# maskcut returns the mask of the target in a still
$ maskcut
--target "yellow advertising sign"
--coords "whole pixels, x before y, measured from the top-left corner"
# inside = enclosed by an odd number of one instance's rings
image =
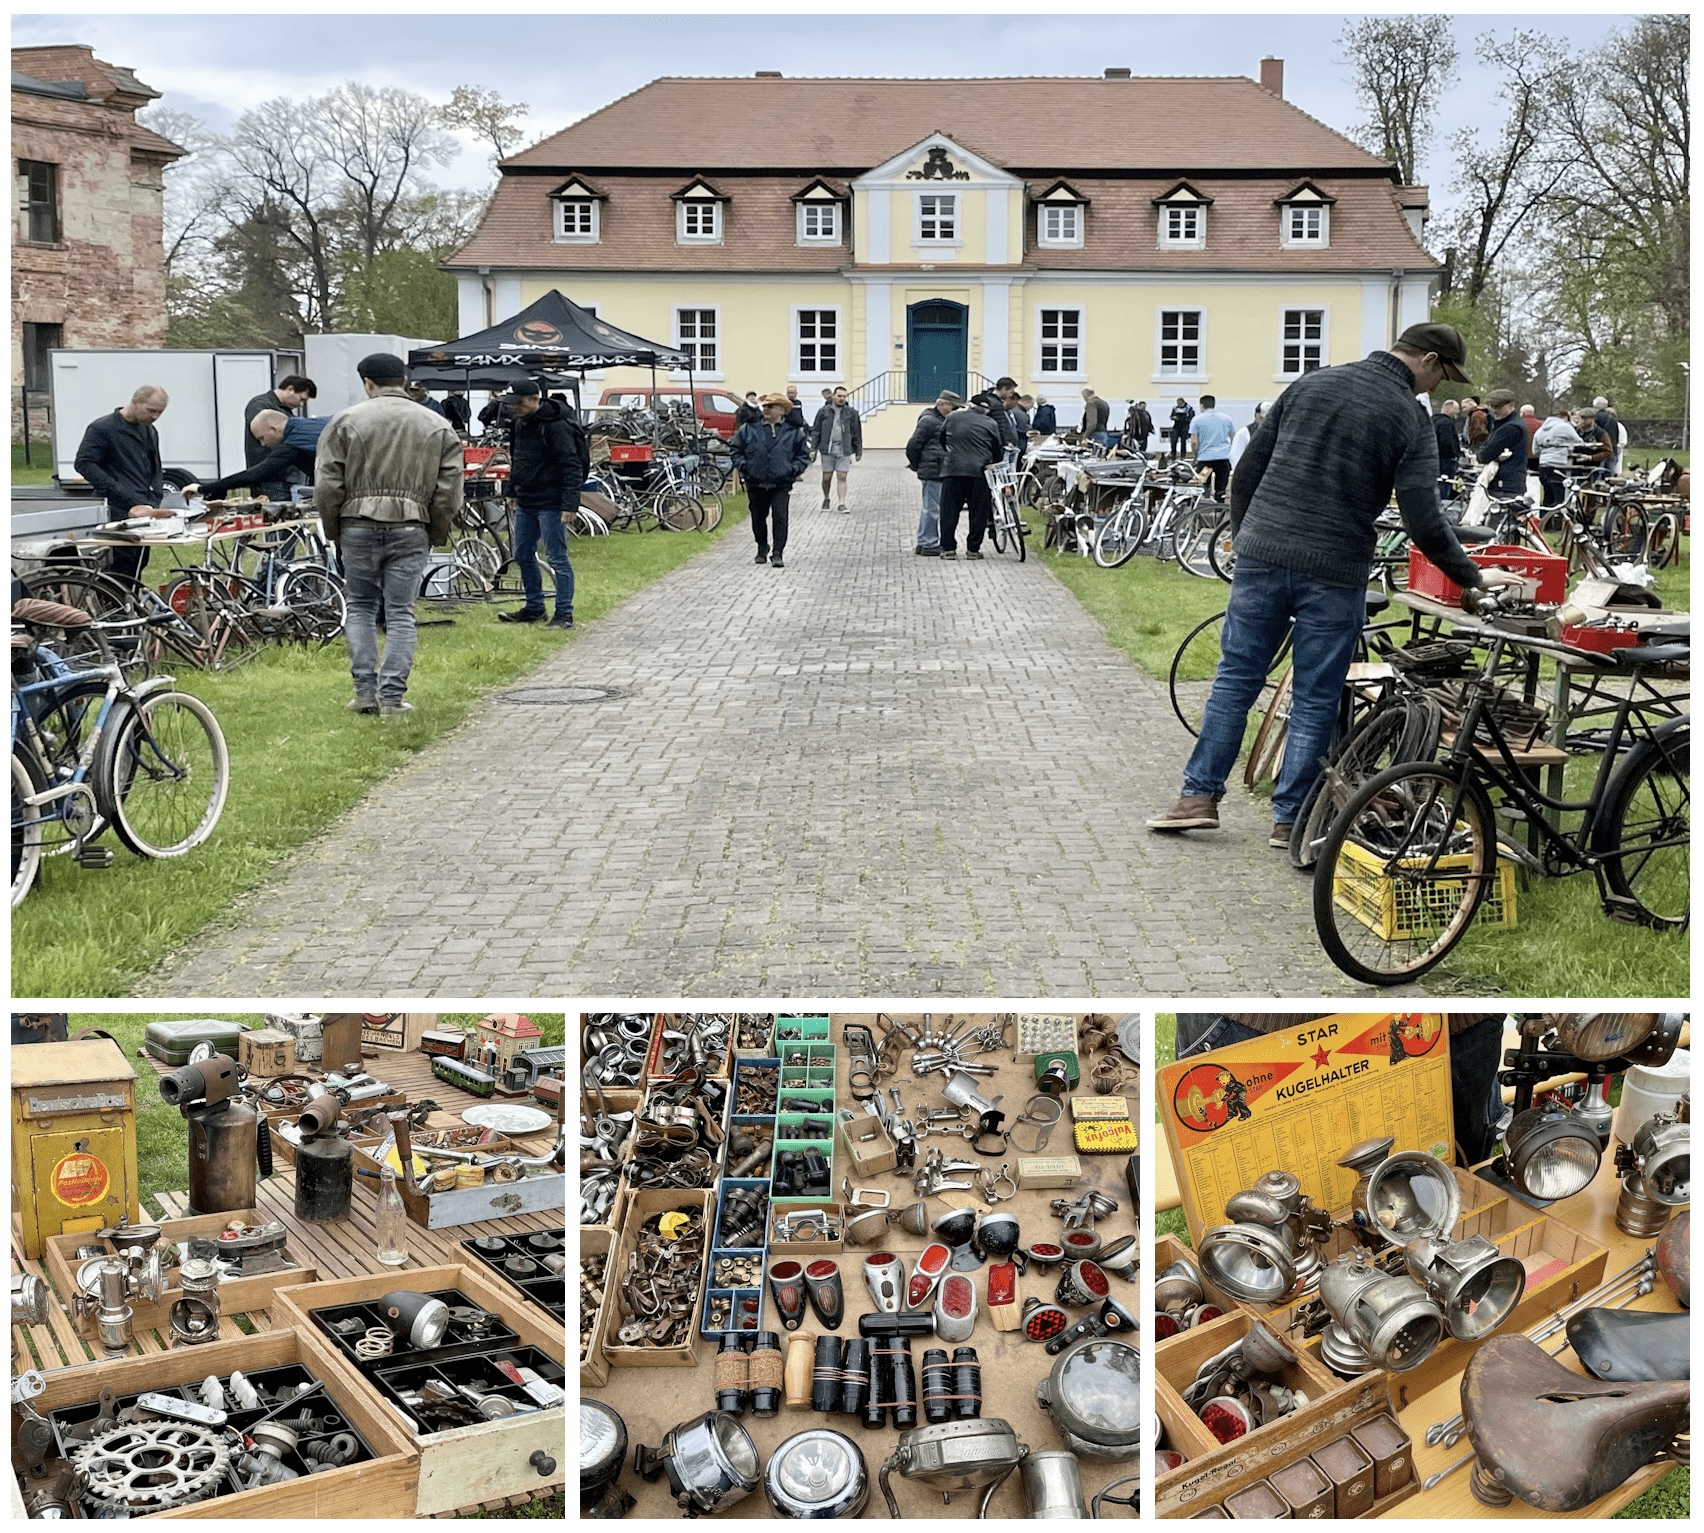
[[[1192,1239],[1198,1241],[1203,1229],[1222,1222],[1225,1201],[1273,1168],[1291,1171],[1317,1205],[1333,1211],[1348,1203],[1357,1177],[1334,1163],[1349,1147],[1366,1138],[1392,1134],[1396,1150],[1421,1149],[1449,1161],[1453,1143],[1447,1018],[1437,1013],[1337,1014],[1173,1063],[1159,1074],[1158,1106],[1172,1155]]]

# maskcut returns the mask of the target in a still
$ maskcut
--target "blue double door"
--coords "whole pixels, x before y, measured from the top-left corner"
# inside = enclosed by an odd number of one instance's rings
[[[907,395],[909,402],[928,403],[936,399],[942,390],[950,390],[966,397],[968,369],[968,307],[948,300],[931,300],[907,306]]]

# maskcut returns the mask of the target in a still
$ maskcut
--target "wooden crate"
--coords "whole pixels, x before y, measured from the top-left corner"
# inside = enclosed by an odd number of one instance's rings
[[[225,1376],[235,1369],[248,1373],[298,1362],[326,1384],[325,1394],[357,1429],[377,1458],[372,1460],[151,1515],[151,1521],[168,1518],[201,1520],[403,1518],[415,1516],[420,1457],[401,1425],[366,1384],[332,1369],[297,1329],[280,1328],[247,1336],[151,1355],[57,1369],[46,1374],[47,1390],[31,1403],[40,1412],[94,1400],[106,1386],[121,1396],[153,1388],[197,1382],[211,1374]]]
[[[603,1298],[598,1317],[590,1334],[586,1351],[580,1356],[580,1382],[583,1387],[594,1387],[606,1383],[608,1375],[608,1362],[603,1353],[603,1343],[614,1300],[614,1291],[617,1269],[612,1261],[606,1264]],[[606,1229],[582,1227],[579,1244],[580,1256],[610,1253],[614,1242],[614,1232]]]
[[[1186,1463],[1155,1481],[1155,1512],[1160,1517],[1187,1517],[1307,1454],[1382,1411],[1393,1409],[1384,1374],[1369,1374],[1352,1381],[1339,1381],[1305,1351],[1283,1377],[1286,1384],[1307,1391],[1309,1404],[1228,1444],[1218,1444],[1183,1402],[1180,1392],[1193,1380],[1201,1364],[1248,1332],[1256,1316],[1240,1307],[1224,1316],[1157,1344],[1154,1349],[1155,1408],[1167,1430],[1166,1444],[1185,1454]],[[1384,1503],[1391,1506],[1413,1492],[1407,1489]]]
[[[219,1280],[221,1314],[228,1315],[269,1307],[274,1293],[280,1287],[314,1283],[319,1271],[299,1240],[287,1238],[286,1253],[299,1264],[293,1269]],[[273,1222],[265,1213],[253,1209],[161,1221],[161,1245],[195,1237],[214,1238],[234,1219],[253,1226]],[[43,1261],[68,1308],[76,1291],[76,1250],[82,1244],[103,1244],[93,1234],[64,1234],[48,1238]],[[132,1303],[136,1331],[167,1330],[169,1310],[181,1295],[176,1267],[168,1271],[169,1288],[152,1304],[137,1300]],[[232,1335],[228,1322],[222,1334]]]
[[[426,1517],[500,1497],[541,1491],[565,1481],[566,1408],[558,1407],[423,1435],[336,1347],[309,1316],[309,1311],[376,1299],[399,1287],[428,1292],[454,1289],[495,1314],[525,1342],[565,1365],[565,1331],[517,1291],[471,1266],[413,1268],[278,1291],[275,1311],[300,1330],[303,1348],[315,1358],[311,1365],[322,1378],[333,1374],[391,1416],[420,1456],[416,1516]],[[544,1473],[528,1461],[538,1452],[552,1465]]]
[[[1219,1291],[1209,1280],[1200,1263],[1194,1250],[1172,1235],[1162,1234],[1155,1237],[1153,1261],[1153,1270],[1156,1277],[1175,1261],[1186,1260],[1200,1276],[1205,1298],[1227,1312],[1237,1307],[1236,1301]]]
[[[662,1211],[696,1207],[701,1211],[704,1230],[703,1264],[709,1266],[716,1195],[714,1189],[687,1190],[647,1189],[630,1193],[616,1248],[616,1270],[622,1270],[637,1244],[637,1234],[645,1220]],[[620,1328],[611,1324],[619,1313],[612,1287],[603,1343],[604,1355],[611,1367],[694,1367],[699,1362],[704,1288],[702,1280],[697,1285],[686,1341],[671,1347],[631,1347],[612,1342],[609,1335]]]

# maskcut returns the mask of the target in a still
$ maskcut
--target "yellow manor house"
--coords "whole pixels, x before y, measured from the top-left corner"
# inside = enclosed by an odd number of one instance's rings
[[[1129,401],[1145,399],[1161,431],[1172,400],[1209,393],[1239,422],[1303,371],[1361,357],[1428,313],[1441,267],[1422,247],[1427,189],[1401,185],[1396,168],[1284,101],[1282,60],[1262,60],[1259,78],[1137,78],[1113,68],[1101,78],[919,79],[660,78],[501,164],[501,182],[477,234],[446,266],[458,277],[461,334],[507,319],[552,287],[620,327],[693,354],[697,380],[736,395],[795,384],[810,413],[828,386],[846,385],[865,416],[868,446],[902,446],[920,406],[945,387],[972,391],[1007,373],[1075,426],[1087,384],[1112,403],[1115,426]],[[587,401],[641,374],[588,375]]]

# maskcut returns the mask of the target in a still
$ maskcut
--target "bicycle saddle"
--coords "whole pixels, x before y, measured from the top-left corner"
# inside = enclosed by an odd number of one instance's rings
[[[1461,1402],[1471,1440],[1488,1480],[1531,1505],[1550,1512],[1570,1512],[1586,1507],[1624,1482],[1678,1434],[1689,1430],[1690,1386],[1688,1382],[1621,1383],[1595,1380],[1573,1373],[1525,1336],[1496,1336],[1481,1345],[1468,1361],[1461,1384]]]
[[[1609,652],[1609,656],[1617,667],[1630,669],[1652,666],[1688,665],[1690,658],[1690,643],[1671,643],[1666,644],[1644,644],[1620,648]]]
[[[1486,545],[1496,541],[1496,535],[1491,529],[1475,525],[1462,525],[1455,528],[1457,539],[1464,547]]]
[[[1582,1364],[1596,1379],[1614,1381],[1688,1380],[1690,1376],[1690,1317],[1686,1314],[1598,1308],[1579,1312],[1567,1321],[1567,1339]]]
[[[90,614],[76,607],[40,598],[23,597],[13,603],[12,615],[15,620],[44,627],[52,627],[69,630],[89,625],[93,621]]]

